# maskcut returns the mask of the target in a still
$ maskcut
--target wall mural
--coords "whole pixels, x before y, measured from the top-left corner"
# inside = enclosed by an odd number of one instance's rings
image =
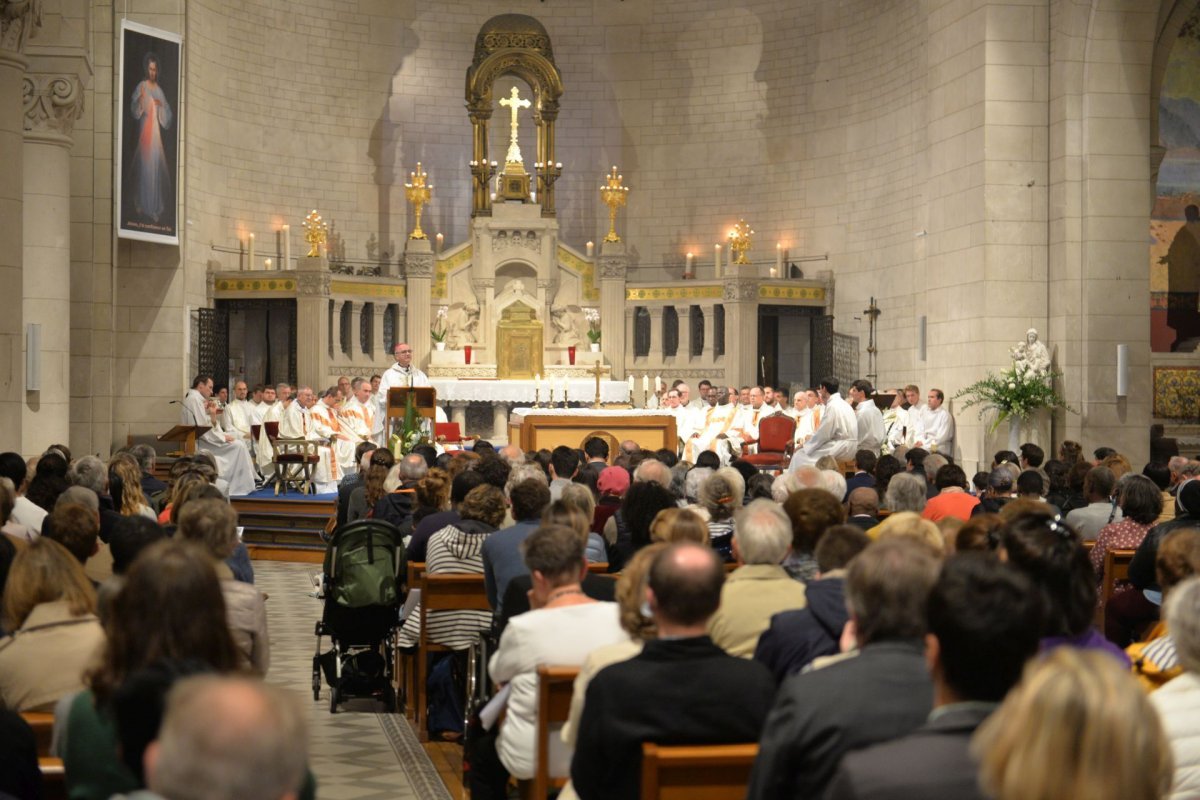
[[[1159,172],[1155,205],[1150,224],[1151,347],[1155,353],[1194,352],[1200,349],[1200,9],[1196,10],[1183,27],[1169,57],[1159,102],[1160,143],[1167,151]]]

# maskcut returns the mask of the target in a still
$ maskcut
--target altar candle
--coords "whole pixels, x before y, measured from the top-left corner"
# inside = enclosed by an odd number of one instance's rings
[[[593,257],[594,253],[594,244],[591,240],[586,243],[586,254],[589,258]]]
[[[247,261],[248,269],[252,269],[255,262],[255,234],[251,233],[248,236],[248,256]]]
[[[628,386],[630,394],[631,400],[635,388],[634,377],[631,373],[628,377]]]
[[[660,375],[656,375],[654,380],[655,390],[655,394],[661,392],[663,384],[662,385],[662,380]]]
[[[284,224],[281,229],[283,244],[283,261],[280,268],[285,270],[290,268],[291,255],[290,236],[290,225]]]
[[[778,273],[782,273],[783,259],[783,252],[782,243],[776,243],[776,269]]]
[[[644,394],[649,394],[649,378],[648,374],[643,374],[642,389]]]
[[[716,278],[721,276],[722,256],[722,247],[719,243],[714,245],[714,264],[715,270],[714,274]]]
[[[685,273],[690,275],[693,270],[694,254],[690,252],[686,253],[685,268]]]
[[[439,255],[442,252],[444,243],[444,237],[442,233],[438,233],[436,236],[436,251]]]
[[[272,270],[272,261],[270,258],[266,258],[264,264],[264,269],[268,271]]]
[[[536,391],[540,394],[542,387],[542,381],[540,373],[534,375],[535,385]]]

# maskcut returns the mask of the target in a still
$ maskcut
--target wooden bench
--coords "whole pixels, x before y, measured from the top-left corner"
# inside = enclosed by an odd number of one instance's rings
[[[551,788],[560,788],[566,784],[566,778],[554,778],[549,775],[549,759],[550,737],[558,733],[552,726],[564,724],[568,719],[575,680],[579,673],[579,667],[553,666],[541,665],[538,669],[538,712],[535,738],[537,758],[537,770],[533,779],[518,782],[523,800],[545,800]]]
[[[402,652],[397,644],[394,660],[395,672],[398,691],[404,699],[404,710],[407,717],[412,720],[416,696],[415,661],[415,653]],[[426,562],[408,562],[406,568],[406,574],[404,588],[406,594],[414,589],[419,587],[425,571]]]
[[[1115,592],[1115,588],[1118,581],[1128,580],[1130,565],[1136,552],[1134,549],[1112,549],[1105,552],[1100,598],[1101,603],[1097,618],[1099,629],[1103,632],[1108,604]]]
[[[54,723],[54,714],[46,712],[22,712],[21,716],[33,730],[37,746],[38,761],[43,780],[43,800],[65,800],[67,793],[65,782],[65,772],[62,760],[50,755]]]
[[[476,610],[490,613],[491,609],[487,596],[483,575],[470,573],[425,573],[420,582],[420,635],[416,661],[412,719],[422,740],[428,734],[423,730],[425,711],[428,655],[433,652],[455,652],[452,648],[430,641],[428,635],[428,615],[430,611]]]
[[[741,800],[745,797],[751,769],[758,752],[758,743],[740,744],[669,746],[643,743],[642,800]]]

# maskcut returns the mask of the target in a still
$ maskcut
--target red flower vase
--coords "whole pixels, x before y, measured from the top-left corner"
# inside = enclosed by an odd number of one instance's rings
[[[464,345],[463,351],[464,349],[465,364],[471,364],[472,348],[470,345]]]
[[[575,365],[576,361],[576,346],[568,346],[567,350],[569,363],[571,365]]]

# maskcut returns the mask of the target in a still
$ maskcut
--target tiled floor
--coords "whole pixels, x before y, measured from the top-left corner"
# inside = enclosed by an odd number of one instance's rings
[[[312,591],[311,575],[320,571],[320,565],[256,561],[254,565],[257,587],[267,594],[268,625],[271,642],[271,665],[267,681],[299,692],[310,710],[310,766],[318,781],[318,798],[336,800],[451,800],[438,773],[452,773],[454,752],[442,753],[443,746],[427,746],[434,754],[437,767],[417,741],[403,715],[387,717],[370,711],[344,707],[336,714],[329,714],[329,687],[322,686],[321,699],[313,702],[311,690],[312,657],[315,651],[314,625],[320,614],[321,602],[307,595]]]

